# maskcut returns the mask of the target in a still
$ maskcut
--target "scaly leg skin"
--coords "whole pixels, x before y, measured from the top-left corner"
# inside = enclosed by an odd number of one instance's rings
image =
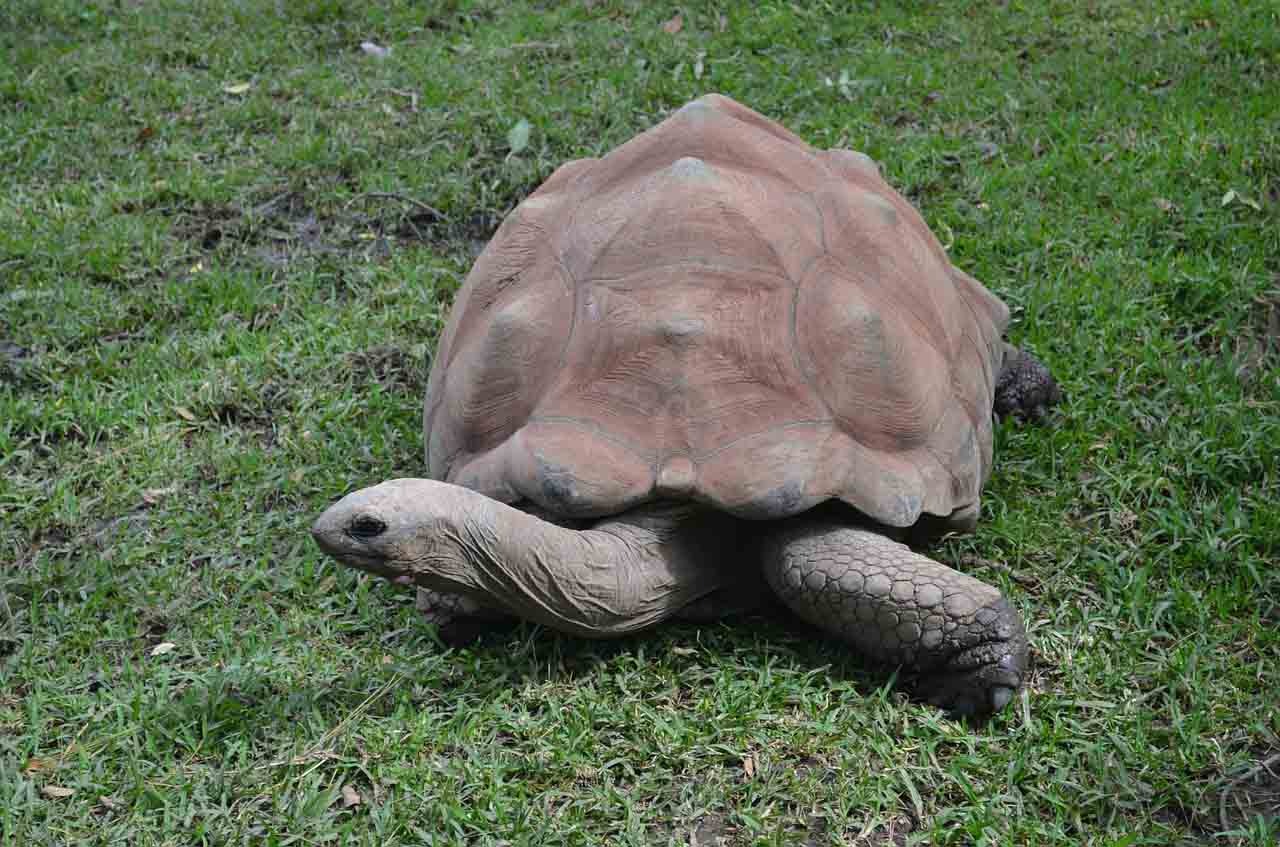
[[[417,591],[415,606],[426,622],[434,626],[441,641],[449,647],[462,647],[472,643],[488,632],[513,623],[517,620],[511,615],[491,606],[487,606],[472,598],[461,594],[433,590],[419,587]]]
[[[1045,418],[1050,407],[1060,402],[1062,398],[1061,390],[1048,368],[1033,355],[1011,345],[1005,344],[1002,366],[996,382],[994,401],[994,411],[1000,418],[1012,414],[1018,419],[1039,422]]]
[[[1028,644],[1020,617],[996,588],[945,566],[875,532],[833,523],[797,521],[766,537],[763,547],[765,578],[787,606],[805,620],[843,639],[868,658],[889,664],[901,664],[919,675],[915,688],[928,701],[957,715],[981,716],[1000,710],[1013,698],[1028,668]]]

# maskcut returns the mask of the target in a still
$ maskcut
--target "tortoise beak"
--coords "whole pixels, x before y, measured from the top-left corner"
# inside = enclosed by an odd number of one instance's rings
[[[345,498],[331,506],[317,518],[311,528],[311,534],[323,552],[341,563],[391,580],[400,584],[411,580],[403,569],[395,567],[388,558],[348,531],[351,510]]]

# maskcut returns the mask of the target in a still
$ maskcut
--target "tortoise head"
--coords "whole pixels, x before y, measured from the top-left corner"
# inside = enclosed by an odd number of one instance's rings
[[[339,562],[389,579],[399,584],[410,584],[425,561],[458,555],[458,543],[468,519],[467,498],[456,496],[457,487],[422,479],[395,479],[351,493],[329,507],[313,524],[311,532],[321,549]]]

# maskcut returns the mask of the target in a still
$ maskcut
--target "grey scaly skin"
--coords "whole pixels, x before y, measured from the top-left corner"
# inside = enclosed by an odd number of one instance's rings
[[[959,715],[985,715],[1005,707],[1023,681],[1028,667],[1028,644],[1020,618],[998,590],[917,553],[869,527],[850,526],[819,515],[744,527],[735,518],[689,504],[653,503],[580,530],[560,526],[461,487],[434,481],[402,478],[356,492],[330,507],[317,521],[312,532],[323,550],[345,564],[424,589],[431,612],[447,627],[468,615],[516,616],[584,637],[607,638],[641,630],[676,616],[708,618],[719,604],[741,608],[763,576],[776,595],[798,615],[851,645],[869,659],[903,667],[916,677],[915,690],[932,702]],[[1037,419],[1062,395],[1045,367],[1030,355],[1008,346],[995,400],[1002,413]]]
[[[343,563],[403,584],[475,598],[484,605],[574,635],[590,638],[616,637],[651,627],[732,581],[732,569],[742,567],[742,533],[735,531],[736,519],[687,504],[651,504],[583,530],[566,529],[462,487],[430,480],[397,478],[353,493],[327,509],[312,527],[313,536],[324,551]]]
[[[467,646],[486,634],[511,626],[520,619],[490,603],[486,604],[471,596],[418,586],[415,606],[424,622],[432,626],[441,642],[450,647]],[[697,623],[712,622],[737,614],[755,611],[768,604],[773,598],[767,585],[762,579],[742,579],[696,599],[677,611],[673,616],[678,621]]]
[[[461,487],[428,480],[401,479],[350,494],[319,517],[312,531],[323,550],[341,561],[401,583],[474,598],[516,616],[582,637],[609,638],[649,628],[714,595],[764,574],[782,600],[795,611],[875,660],[902,665],[922,674],[924,697],[959,714],[985,714],[1004,706],[1021,681],[1028,651],[1020,622],[996,590],[915,553],[875,532],[799,519],[768,527],[753,554],[743,543],[754,536],[735,519],[713,511],[684,506],[647,506],[581,531],[565,529]]]
[[[1028,646],[1020,617],[997,589],[930,559],[878,533],[859,528],[802,518],[765,537],[762,554],[766,579],[783,602],[800,617],[854,646],[861,655],[888,665],[903,665],[919,675],[914,686],[932,702],[958,715],[986,714],[1002,709],[1015,694],[1028,668]]]
[[[994,411],[997,416],[1040,422],[1046,418],[1049,408],[1062,400],[1062,393],[1047,367],[1033,355],[1005,342],[1003,347],[1002,364],[995,388]],[[466,645],[495,625],[512,622],[512,617],[491,604],[485,605],[474,599],[419,587],[417,605],[428,623],[435,625],[443,641],[454,646]],[[676,616],[681,620],[704,621],[753,608],[762,599],[756,581],[744,580],[734,586],[699,599]],[[533,512],[543,519],[554,521],[553,515]],[[920,535],[926,539],[939,533],[927,530]]]
[[[1005,417],[1011,415],[1020,420],[1042,421],[1049,408],[1062,400],[1062,392],[1047,367],[1032,354],[1006,343],[1001,370],[996,381],[993,409],[996,416]]]

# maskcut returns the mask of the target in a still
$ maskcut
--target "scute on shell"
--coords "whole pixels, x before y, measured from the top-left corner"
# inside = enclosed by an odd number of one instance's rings
[[[604,157],[566,163],[505,220],[458,293],[435,359],[424,406],[428,474],[508,502],[525,502],[566,518],[608,515],[657,498],[693,498],[749,519],[784,518],[836,497],[886,525],[908,527],[925,514],[970,523],[991,465],[991,405],[1008,309],[976,280],[954,267],[915,209],[883,181],[874,162],[859,152],[815,150],[780,125],[721,95],[705,95]]]

